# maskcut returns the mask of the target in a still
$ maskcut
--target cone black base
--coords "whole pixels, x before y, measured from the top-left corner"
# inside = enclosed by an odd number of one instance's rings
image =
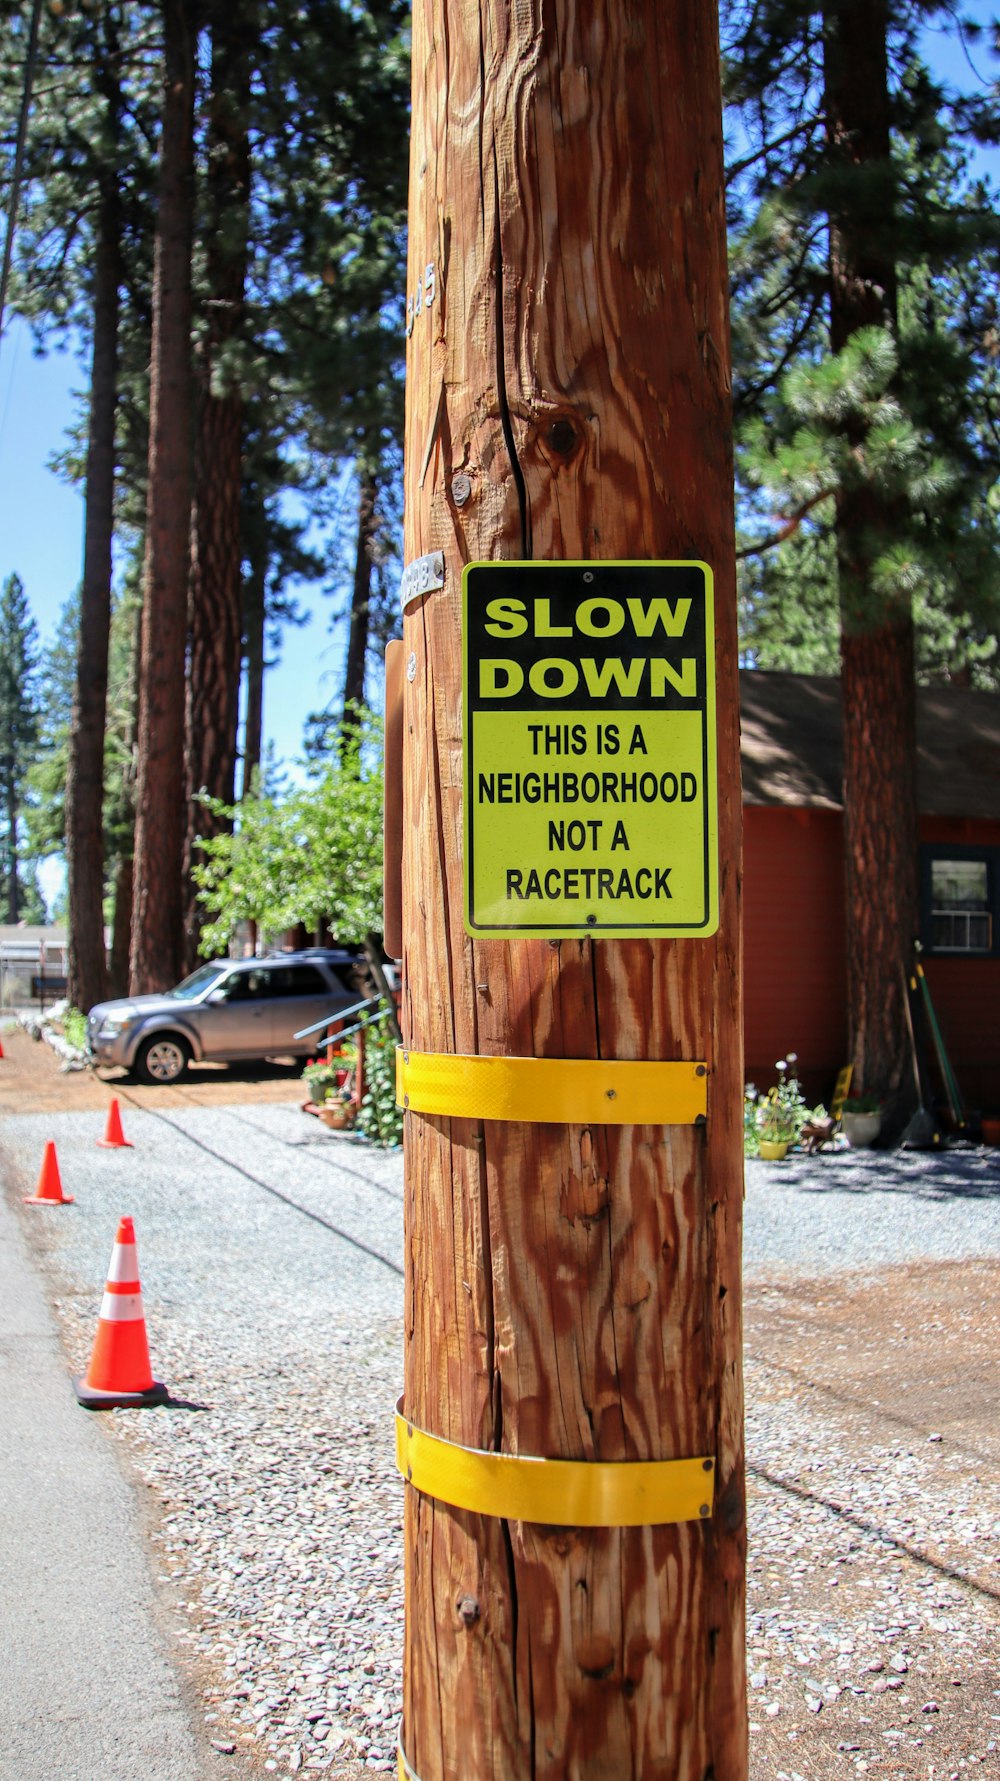
[[[72,1379],[73,1387],[79,1403],[84,1407],[92,1409],[108,1409],[116,1407],[152,1407],[169,1402],[169,1390],[163,1383],[154,1381],[152,1386],[148,1391],[131,1393],[123,1391],[104,1391],[89,1387],[84,1376]]]

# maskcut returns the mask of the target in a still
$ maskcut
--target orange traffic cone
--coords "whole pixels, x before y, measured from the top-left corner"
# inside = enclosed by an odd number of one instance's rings
[[[80,1404],[91,1409],[160,1404],[168,1399],[167,1387],[152,1379],[139,1280],[133,1219],[124,1216],[120,1221],[88,1371],[84,1377],[72,1381]]]
[[[31,1196],[23,1196],[25,1203],[35,1205],[62,1205],[75,1203],[73,1196],[66,1196],[63,1192],[55,1145],[53,1141],[47,1141],[35,1194]]]
[[[124,1137],[121,1121],[119,1102],[117,1098],[112,1098],[109,1109],[104,1136],[96,1141],[99,1147],[112,1148],[134,1147],[131,1142]]]

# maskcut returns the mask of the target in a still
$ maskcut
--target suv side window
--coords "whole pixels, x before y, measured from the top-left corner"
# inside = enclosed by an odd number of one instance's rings
[[[217,991],[223,994],[227,1004],[248,1000],[251,996],[251,981],[250,974],[246,972],[241,972],[228,975],[217,987]]]
[[[289,996],[323,995],[329,993],[329,987],[325,978],[315,966],[303,964],[276,967],[269,973],[270,985],[266,993],[272,997]]]

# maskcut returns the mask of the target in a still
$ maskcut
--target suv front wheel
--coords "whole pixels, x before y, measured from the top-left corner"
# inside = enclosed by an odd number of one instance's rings
[[[137,1052],[133,1068],[140,1081],[153,1086],[178,1082],[185,1073],[190,1057],[190,1049],[184,1040],[172,1034],[158,1034],[150,1037],[141,1044]]]

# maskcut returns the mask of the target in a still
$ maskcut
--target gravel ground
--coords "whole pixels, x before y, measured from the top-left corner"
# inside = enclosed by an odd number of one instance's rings
[[[125,1128],[136,1149],[109,1153],[94,1147],[103,1122],[92,1112],[6,1117],[0,1129],[0,1169],[9,1193],[33,1186],[45,1138],[55,1136],[72,1212],[24,1214],[48,1272],[74,1369],[85,1364],[118,1215],[135,1215],[153,1366],[181,1406],[143,1417],[117,1411],[103,1419],[144,1482],[156,1574],[174,1614],[178,1645],[205,1704],[206,1737],[240,1775],[326,1771],[335,1776],[394,1770],[402,1643],[401,1494],[393,1463],[392,1405],[401,1385],[402,1159],[323,1130],[291,1105],[136,1107],[122,1094]],[[917,1265],[892,1302],[904,1324],[926,1295],[920,1270],[968,1269],[968,1258],[1000,1258],[1000,1153],[973,1150],[941,1156],[855,1153],[748,1166],[748,1453],[751,1485],[750,1665],[753,1772],[762,1781],[789,1781],[870,1772],[899,1778],[999,1773],[997,1506],[978,1439],[935,1438],[915,1414],[893,1424],[857,1386],[852,1352],[881,1305],[869,1281]],[[840,1300],[841,1370],[826,1322],[798,1371],[778,1312],[799,1331],[793,1291],[803,1277],[858,1287]],[[996,1360],[995,1328],[982,1364]]]
[[[950,1260],[1000,1254],[1000,1150],[974,1147],[946,1152],[830,1151],[813,1156],[791,1155],[781,1164],[748,1161],[744,1267],[748,1281],[784,1268],[817,1276],[831,1270],[881,1268],[920,1259]]]

